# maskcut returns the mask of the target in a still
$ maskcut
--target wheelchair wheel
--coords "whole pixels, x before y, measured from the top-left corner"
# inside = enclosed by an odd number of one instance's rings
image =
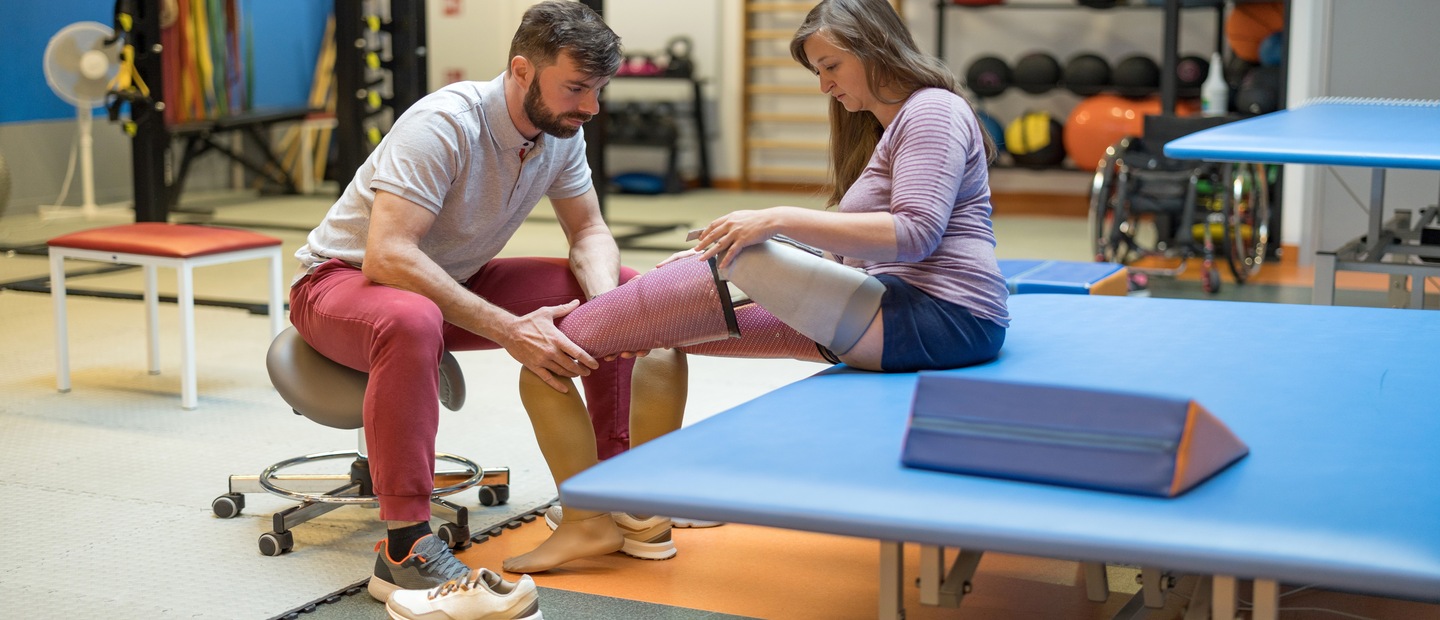
[[[1236,164],[1230,191],[1224,206],[1225,212],[1224,242],[1230,269],[1238,284],[1242,284],[1258,273],[1263,262],[1268,244],[1269,196],[1268,170],[1264,164]]]
[[[1099,164],[1092,183],[1088,228],[1091,233],[1092,254],[1097,262],[1112,262],[1122,264],[1126,262],[1128,250],[1125,230],[1128,224],[1124,214],[1122,165],[1118,160],[1115,147],[1111,147]]]

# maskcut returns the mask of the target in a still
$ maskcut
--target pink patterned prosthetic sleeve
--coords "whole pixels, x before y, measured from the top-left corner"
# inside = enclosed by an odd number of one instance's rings
[[[682,347],[682,351],[688,354],[725,357],[792,359],[824,363],[829,363],[820,353],[816,343],[787,325],[756,303],[735,308],[735,313],[742,338],[716,341]]]
[[[709,262],[687,257],[648,272],[610,291],[592,298],[558,321],[557,328],[592,356],[601,357],[623,352],[677,347],[739,336],[729,304],[729,291],[720,286]]]

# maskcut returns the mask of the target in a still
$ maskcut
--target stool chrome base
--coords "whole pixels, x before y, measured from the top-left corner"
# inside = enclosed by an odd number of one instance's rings
[[[285,460],[268,467],[259,475],[230,475],[229,492],[212,500],[212,509],[217,518],[237,517],[245,508],[244,494],[265,492],[301,502],[300,504],[273,514],[272,531],[261,534],[258,545],[262,555],[279,556],[293,549],[293,527],[346,505],[377,506],[367,459],[357,451],[335,451],[307,455]],[[448,501],[443,497],[479,486],[478,499],[483,507],[507,503],[509,496],[509,468],[484,468],[468,458],[445,453],[436,453],[436,460],[458,465],[463,469],[435,472],[436,487],[432,494],[432,513],[445,521],[436,533],[453,550],[463,550],[471,545],[467,508]],[[337,459],[351,460],[350,472],[346,474],[281,474],[281,470],[301,465]]]

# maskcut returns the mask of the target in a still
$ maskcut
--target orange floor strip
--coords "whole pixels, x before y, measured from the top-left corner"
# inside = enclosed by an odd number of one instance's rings
[[[730,524],[712,529],[674,530],[679,555],[668,561],[637,560],[618,554],[575,561],[553,571],[534,575],[538,586],[756,618],[819,619],[874,618],[877,612],[879,544],[873,540]],[[1088,602],[1077,563],[987,552],[979,567],[972,592],[958,609],[921,606],[913,580],[918,573],[919,547],[906,545],[906,616],[908,620],[963,618],[967,620],[1031,620],[1109,618],[1128,601],[1128,594],[1114,592],[1104,604]],[[1283,603],[1309,607],[1326,607],[1376,618],[1440,617],[1440,606],[1311,590]],[[466,564],[499,569],[504,558],[531,550],[550,533],[541,519],[459,553]],[[1171,596],[1170,605],[1151,614],[1151,618],[1179,618],[1183,604],[1181,597]],[[1134,583],[1111,583],[1114,590],[1134,592]],[[1285,618],[1310,618],[1303,613]]]

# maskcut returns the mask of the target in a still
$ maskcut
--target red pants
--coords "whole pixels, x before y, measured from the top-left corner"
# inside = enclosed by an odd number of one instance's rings
[[[328,358],[370,375],[364,401],[364,427],[375,491],[379,499],[381,520],[429,521],[434,467],[435,442],[438,425],[438,361],[444,351],[499,349],[495,342],[445,322],[438,307],[425,296],[370,282],[359,269],[333,259],[298,281],[291,289],[291,323],[309,344]],[[566,260],[555,258],[501,258],[490,261],[465,284],[471,291],[511,313],[521,316],[544,306],[560,305],[585,297]],[[588,409],[595,428],[600,458],[605,459],[628,448],[628,422],[632,360],[621,360],[602,364],[582,380]],[[635,271],[622,267],[621,283],[635,276]]]

